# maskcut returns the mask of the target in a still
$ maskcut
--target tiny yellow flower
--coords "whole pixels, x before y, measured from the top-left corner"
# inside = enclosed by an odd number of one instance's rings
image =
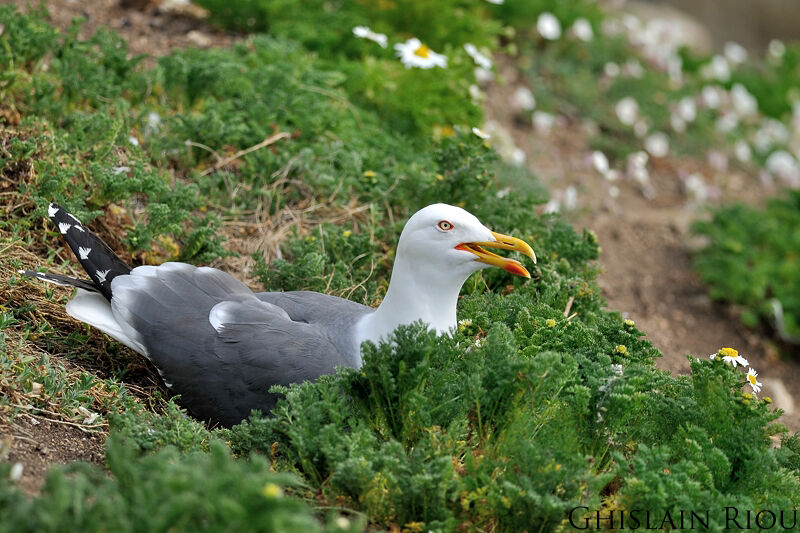
[[[375,172],[371,170],[368,170],[363,172],[363,176],[371,178],[376,176],[376,172]]]
[[[261,492],[265,498],[270,499],[275,499],[283,497],[283,491],[280,486],[274,483],[270,482],[263,487]]]
[[[616,352],[623,355],[627,354],[628,351],[626,346],[624,345],[617,345],[616,348]]]
[[[438,181],[442,181],[444,180],[444,176],[441,174],[437,173],[435,176],[435,177]]]
[[[772,399],[771,397],[764,397],[763,400],[765,403],[770,404],[771,404],[773,400]]]
[[[349,230],[345,230],[343,233],[343,235],[345,238],[349,238],[352,234],[353,233]]]
[[[552,328],[555,327],[556,323],[557,322],[553,319],[551,318],[546,320],[546,325],[548,328]]]
[[[720,356],[727,357],[736,358],[739,354],[737,350],[729,347],[723,347],[718,352]]]
[[[624,325],[628,327],[633,327],[635,326],[635,322],[633,320],[629,319],[625,319],[624,321]]]

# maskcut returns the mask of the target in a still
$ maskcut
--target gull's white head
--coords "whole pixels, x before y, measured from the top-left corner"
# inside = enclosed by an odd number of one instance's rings
[[[456,326],[456,304],[461,287],[469,276],[476,271],[491,266],[500,267],[513,274],[529,278],[529,274],[519,261],[502,257],[486,250],[492,248],[520,251],[535,261],[535,254],[529,245],[522,240],[492,231],[466,210],[446,204],[434,204],[421,209],[408,220],[399,239],[389,287],[380,307],[362,322],[358,339],[374,341],[387,336],[399,325],[421,320],[440,333],[444,333]]]
[[[464,209],[446,204],[432,204],[418,211],[407,222],[402,232],[397,249],[397,257],[410,260],[421,270],[427,271],[428,275],[438,279],[440,272],[445,278],[460,280],[459,288],[470,274],[480,269],[493,266],[502,268],[513,274],[530,278],[529,274],[519,261],[501,257],[486,250],[486,248],[496,248],[519,251],[536,261],[535,254],[529,245],[520,239],[494,232],[485,226],[473,215]]]

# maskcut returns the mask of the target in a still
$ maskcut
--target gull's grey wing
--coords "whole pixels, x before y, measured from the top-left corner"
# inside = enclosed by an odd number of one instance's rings
[[[339,328],[329,328],[324,324],[293,320],[290,313],[278,306],[258,298],[245,285],[220,270],[177,263],[166,263],[157,267],[139,267],[126,276],[118,276],[112,283],[112,308],[116,318],[133,329],[147,350],[147,354],[173,392],[181,395],[181,401],[196,417],[225,425],[232,425],[247,417],[252,409],[270,410],[278,399],[267,391],[271,386],[316,379],[321,375],[333,372],[337,366],[351,366],[358,354],[341,349],[352,343],[352,326],[365,309],[330,301],[329,316],[342,313],[333,321]],[[300,299],[293,312],[298,313],[303,304]]]
[[[373,308],[345,299],[321,293],[309,291],[289,291],[287,292],[261,292],[254,295],[260,300],[278,306],[286,312],[291,320],[319,326],[332,331],[347,329],[361,317],[374,312]],[[355,345],[350,338],[338,336],[331,339],[343,353],[359,353],[361,347]],[[360,358],[352,364],[360,363]]]

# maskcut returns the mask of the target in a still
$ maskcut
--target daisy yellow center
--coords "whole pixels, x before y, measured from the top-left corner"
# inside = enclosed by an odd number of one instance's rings
[[[757,377],[751,374],[749,374],[746,376],[748,380],[752,385],[756,385],[757,381]]]
[[[428,58],[430,55],[430,50],[426,45],[422,44],[416,49],[415,49],[413,53],[418,56],[422,58]]]
[[[732,348],[726,347],[719,349],[719,354],[723,356],[727,356],[732,358],[736,358],[739,355],[737,350]]]

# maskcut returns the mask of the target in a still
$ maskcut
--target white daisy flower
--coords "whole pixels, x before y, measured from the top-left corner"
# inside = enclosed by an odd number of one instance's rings
[[[512,100],[513,107],[526,111],[532,111],[536,105],[536,101],[534,96],[529,88],[525,86],[519,86],[515,91]]]
[[[739,64],[743,63],[747,60],[748,56],[747,50],[736,42],[728,41],[724,46],[724,55],[731,63],[735,64]]]
[[[722,361],[730,363],[734,368],[738,365],[749,366],[749,363],[747,359],[740,355],[738,351],[732,348],[724,347],[719,350],[718,354],[722,356]]]
[[[778,177],[788,184],[794,184],[800,182],[800,168],[796,159],[788,152],[784,150],[777,150],[769,155],[765,162],[765,166],[768,172],[774,176]]]
[[[484,93],[480,89],[477,84],[471,84],[468,89],[469,94],[472,102],[476,104],[476,105],[483,101],[485,97]]]
[[[491,59],[487,56],[483,54],[478,50],[476,46],[470,43],[465,43],[464,48],[468,54],[472,58],[476,65],[484,69],[489,70],[492,68],[493,64]]]
[[[703,88],[701,96],[703,102],[705,106],[711,109],[717,109],[721,105],[722,101],[722,97],[721,90],[719,87],[708,85]]]
[[[720,55],[716,55],[712,58],[711,62],[703,67],[702,72],[703,76],[707,79],[715,79],[726,83],[730,78],[731,74],[729,62],[726,58]]]
[[[750,367],[746,376],[746,378],[751,386],[753,391],[756,393],[760,392],[763,384],[757,380],[758,373],[751,367]]]
[[[537,20],[537,30],[542,37],[547,40],[555,40],[560,38],[562,33],[561,25],[558,19],[551,13],[547,12],[542,12]]]
[[[735,145],[734,149],[734,153],[737,159],[741,162],[745,163],[750,161],[752,157],[752,152],[750,147],[748,143],[744,140],[739,140]]]
[[[616,114],[619,120],[624,124],[630,126],[634,124],[638,117],[639,105],[632,97],[625,97],[617,102],[615,109]]]
[[[647,137],[644,144],[646,151],[655,158],[662,158],[669,154],[669,139],[666,134],[659,132],[655,132]]]
[[[542,111],[535,111],[532,115],[532,120],[535,130],[540,134],[548,135],[555,124],[555,116],[550,113]]]
[[[480,67],[474,68],[474,75],[478,83],[482,84],[487,84],[494,79],[494,75],[491,70],[488,70]]]
[[[774,39],[769,42],[768,49],[768,57],[773,60],[781,60],[785,54],[786,48],[785,44],[781,41],[777,39]]]
[[[473,127],[471,131],[475,135],[480,138],[484,140],[487,140],[491,138],[491,135],[485,132],[479,128],[477,127]]]
[[[607,156],[603,152],[599,151],[594,151],[592,154],[592,162],[594,167],[601,175],[605,176],[609,171],[610,167],[609,162]]]
[[[355,36],[361,38],[365,39],[370,40],[378,44],[383,48],[386,48],[388,44],[388,39],[386,35],[374,32],[369,28],[365,26],[355,26],[352,31]]]
[[[756,114],[758,110],[758,103],[755,97],[742,85],[737,83],[732,86],[731,93],[731,99],[734,109],[739,116],[742,117],[750,116]]]
[[[447,68],[447,57],[432,51],[429,47],[425,45],[417,38],[412,38],[403,43],[394,44],[394,48],[406,68],[417,68],[428,69],[436,67]]]
[[[678,116],[685,122],[689,123],[693,122],[696,118],[697,111],[695,102],[694,98],[688,96],[683,98],[678,102],[677,109]]]
[[[591,41],[594,36],[593,30],[590,22],[586,19],[581,17],[581,18],[576,19],[571,28],[572,33],[580,40],[587,42]]]
[[[620,75],[621,70],[618,64],[613,62],[609,62],[604,65],[604,74],[610,78],[614,78]]]

